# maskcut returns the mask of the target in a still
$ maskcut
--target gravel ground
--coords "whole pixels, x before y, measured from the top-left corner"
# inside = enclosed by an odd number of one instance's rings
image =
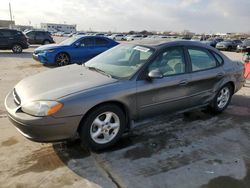
[[[42,144],[29,141],[19,134],[12,124],[7,119],[4,107],[4,98],[17,82],[23,78],[48,69],[31,58],[35,45],[21,54],[14,54],[9,51],[0,51],[0,154],[0,187],[16,187],[20,188],[39,187],[82,187],[86,188],[99,187],[111,188],[115,187],[148,188],[146,187],[189,188],[250,188],[250,124],[249,120],[250,112],[250,88],[245,87],[233,96],[231,104],[223,114],[215,116],[200,111],[196,111],[183,115],[161,116],[150,118],[141,123],[132,131],[123,137],[119,143],[111,149],[98,153],[91,152],[80,146],[79,140],[69,143]],[[242,54],[230,52],[225,52],[231,59],[241,60]]]

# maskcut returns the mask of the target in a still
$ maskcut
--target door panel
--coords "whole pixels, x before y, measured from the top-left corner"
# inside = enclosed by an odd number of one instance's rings
[[[142,118],[146,117],[150,115],[162,113],[171,113],[183,109],[190,107],[189,97],[190,95],[189,86],[188,82],[190,78],[190,74],[184,74],[182,75],[178,75],[170,77],[165,77],[161,79],[155,79],[151,81],[143,80],[137,82],[137,109],[139,113],[139,117]]]
[[[190,75],[186,73],[187,71],[186,61],[182,47],[172,47],[164,50],[157,56],[147,69],[147,72],[153,71],[157,71],[162,74],[163,78],[157,79],[145,80],[141,80],[137,81],[137,107],[139,114],[140,118],[153,114],[174,112],[179,110],[183,110],[187,108],[191,105],[189,101],[190,93],[189,87]]]
[[[223,77],[225,73],[223,69],[217,65],[219,65],[219,64],[211,53],[205,49],[189,47],[188,49],[187,47],[187,52],[190,60],[191,70],[192,71],[191,76],[190,84],[189,84],[191,92],[193,93],[193,97],[189,100],[191,100],[193,105],[201,105],[209,103],[212,99],[214,94],[214,89],[215,87]]]

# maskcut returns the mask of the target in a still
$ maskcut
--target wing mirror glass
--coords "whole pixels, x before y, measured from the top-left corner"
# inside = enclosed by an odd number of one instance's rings
[[[157,69],[153,70],[152,70],[148,73],[148,77],[151,79],[158,79],[163,78],[163,74]]]

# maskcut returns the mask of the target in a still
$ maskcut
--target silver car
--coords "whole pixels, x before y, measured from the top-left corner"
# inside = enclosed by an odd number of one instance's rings
[[[174,41],[170,42],[154,40],[143,40],[135,43],[121,44],[97,56],[83,65],[73,65],[52,69],[24,79],[17,84],[5,99],[5,105],[10,119],[19,131],[26,137],[34,141],[47,142],[69,139],[78,135],[87,146],[95,150],[103,149],[112,145],[122,136],[123,132],[131,128],[131,123],[161,113],[184,112],[195,108],[210,107],[214,113],[220,113],[228,106],[232,95],[240,89],[244,83],[242,63],[233,62],[216,49],[206,45],[190,41]]]

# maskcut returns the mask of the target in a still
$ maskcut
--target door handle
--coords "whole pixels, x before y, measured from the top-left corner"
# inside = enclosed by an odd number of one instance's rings
[[[179,82],[180,87],[181,86],[184,86],[188,84],[188,80],[183,80]]]
[[[221,72],[217,74],[217,77],[220,78],[224,76],[225,74],[222,72]]]
[[[11,40],[15,38],[10,37],[9,39],[11,39]]]

